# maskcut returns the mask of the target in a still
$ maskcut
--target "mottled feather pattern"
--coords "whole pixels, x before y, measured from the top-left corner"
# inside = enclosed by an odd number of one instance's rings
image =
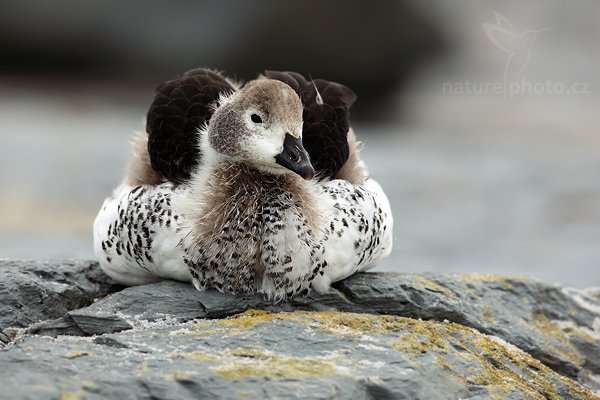
[[[368,179],[364,185],[355,185],[343,180],[334,180],[320,185],[317,190],[322,194],[319,206],[332,212],[327,219],[329,234],[323,245],[326,250],[325,258],[330,265],[334,266],[325,277],[327,281],[320,284],[327,285],[345,278],[357,272],[367,270],[373,267],[381,260],[389,255],[392,249],[393,233],[393,220],[388,199],[380,185],[374,179]]]
[[[183,262],[184,253],[180,245],[181,224],[184,217],[172,209],[172,197],[180,190],[171,183],[164,183],[159,185],[147,185],[135,186],[121,185],[114,191],[113,195],[106,199],[94,223],[94,240],[95,252],[103,269],[114,278],[123,283],[133,285],[157,281],[162,278],[189,281],[189,273]]]
[[[298,73],[267,71],[264,77],[240,87],[212,71],[198,68],[160,86],[147,116],[147,154],[135,154],[124,181],[104,203],[94,223],[95,251],[102,267],[111,277],[124,284],[135,285],[166,279],[192,281],[198,289],[212,289],[233,293],[261,293],[276,301],[308,293],[312,288],[325,294],[331,283],[372,267],[391,252],[393,220],[387,198],[379,185],[370,177],[358,154],[359,145],[349,127],[349,109],[357,98],[350,88],[320,79],[308,81]],[[133,151],[138,153],[144,140],[137,140]],[[154,169],[165,182],[157,184]],[[310,180],[314,173],[311,164],[316,168],[317,178]],[[253,113],[263,114],[257,121]]]
[[[313,215],[315,198],[292,189],[297,183],[294,175],[267,175],[242,165],[223,165],[211,174],[214,178],[208,181],[201,191],[194,191],[192,183],[189,195],[179,197],[181,202],[174,204],[188,215],[187,223],[193,233],[185,237],[184,246],[188,255],[186,260],[198,289],[211,288],[227,292],[242,293],[262,292],[274,299],[281,299],[308,291],[311,281],[322,269],[322,263],[318,258],[323,255],[322,236],[326,233],[319,215]]]
[[[264,293],[268,298],[279,300],[305,294],[311,289],[326,293],[331,283],[372,267],[392,250],[392,220],[388,202],[377,183],[370,179],[364,187],[340,180],[312,184],[313,199],[323,211],[311,222],[304,210],[303,201],[292,194],[286,181],[271,177],[266,181],[256,181],[257,192],[248,193],[241,189],[230,193],[229,201],[216,211],[224,217],[216,225],[211,223],[210,210],[203,210],[209,222],[200,236],[197,229],[198,220],[182,211],[203,204],[190,187],[185,185],[175,187],[169,183],[153,186],[122,187],[106,201],[97,218],[95,225],[96,253],[104,270],[124,284],[137,284],[152,282],[163,278],[193,281],[199,289],[212,289],[233,293]]]

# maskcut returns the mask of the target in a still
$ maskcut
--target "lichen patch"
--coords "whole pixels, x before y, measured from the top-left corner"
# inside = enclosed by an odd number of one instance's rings
[[[335,367],[333,363],[319,358],[309,357],[308,358],[287,356],[269,352],[265,350],[254,347],[244,347],[227,351],[227,355],[233,357],[225,359],[222,365],[216,367],[208,368],[213,372],[227,379],[237,380],[248,377],[268,377],[278,379],[304,379],[311,376],[321,376],[335,374]]]

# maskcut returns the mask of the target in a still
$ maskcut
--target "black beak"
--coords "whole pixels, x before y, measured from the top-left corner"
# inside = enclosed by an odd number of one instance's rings
[[[275,157],[276,162],[286,168],[296,173],[306,180],[310,180],[314,177],[315,173],[313,166],[311,165],[309,156],[303,146],[300,138],[296,138],[288,133],[286,133],[283,145],[283,151]]]

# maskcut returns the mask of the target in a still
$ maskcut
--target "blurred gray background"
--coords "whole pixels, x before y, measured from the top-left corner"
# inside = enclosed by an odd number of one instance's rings
[[[265,69],[293,70],[346,84],[355,90],[359,98],[352,112],[352,123],[364,146],[363,156],[389,195],[395,215],[395,250],[378,270],[475,272],[530,275],[542,280],[581,287],[600,285],[600,45],[600,3],[594,0],[560,1],[373,1],[356,4],[339,1],[187,1],[165,2],[137,1],[6,1],[0,7],[0,257],[38,258],[93,257],[91,225],[101,202],[120,181],[134,131],[143,130],[144,116],[156,85],[196,66],[214,67],[237,79],[250,79]]]

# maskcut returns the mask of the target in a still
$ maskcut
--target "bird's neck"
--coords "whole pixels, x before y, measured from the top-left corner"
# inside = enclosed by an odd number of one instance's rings
[[[193,218],[196,234],[208,237],[216,235],[222,230],[223,226],[235,224],[246,218],[253,218],[261,213],[265,208],[279,205],[282,209],[300,213],[306,216],[310,224],[317,228],[320,224],[321,216],[316,206],[317,202],[315,196],[314,183],[306,181],[294,173],[282,174],[274,174],[261,171],[254,167],[244,163],[221,159],[206,167],[206,175],[195,180],[192,198],[201,199],[200,204],[196,204]]]

